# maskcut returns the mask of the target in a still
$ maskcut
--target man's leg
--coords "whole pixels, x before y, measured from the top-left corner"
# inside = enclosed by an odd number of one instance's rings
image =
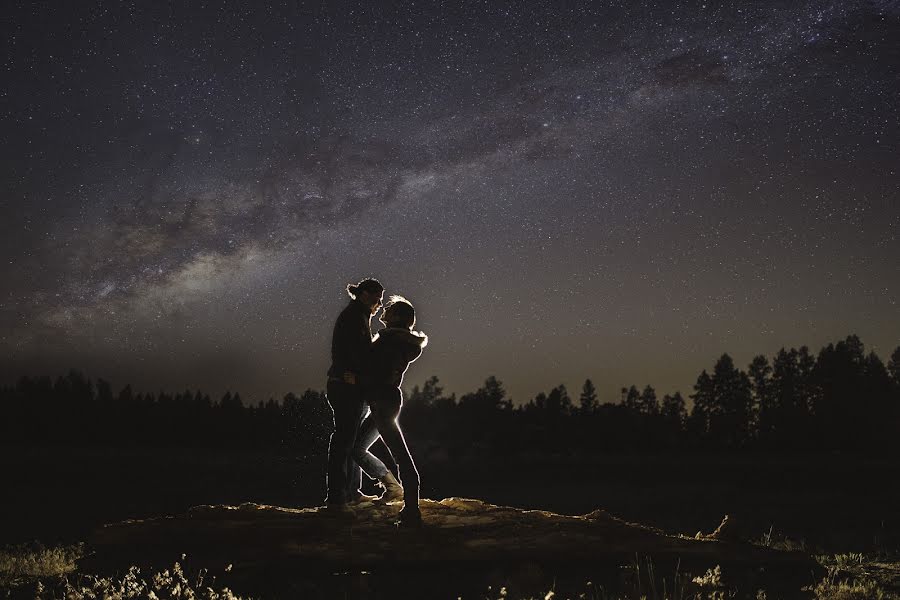
[[[367,405],[364,401],[361,386],[355,385],[353,387],[355,392],[353,408],[355,412],[353,418],[354,419],[352,440],[348,454],[345,471],[347,475],[345,493],[346,497],[350,500],[361,495],[362,471],[360,466],[353,456],[353,448],[358,438],[359,430],[368,409]]]
[[[328,502],[336,504],[347,502],[350,498],[349,489],[353,483],[352,476],[356,474],[356,490],[359,485],[359,468],[352,459],[351,453],[364,406],[361,393],[353,385],[328,381],[326,396],[334,415],[334,431],[331,436],[329,446],[327,478]]]

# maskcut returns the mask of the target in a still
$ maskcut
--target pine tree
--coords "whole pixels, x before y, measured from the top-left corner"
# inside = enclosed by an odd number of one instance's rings
[[[728,447],[737,447],[745,444],[749,439],[752,403],[751,383],[746,373],[736,368],[731,357],[727,353],[722,355],[715,365],[712,377],[715,409],[711,415],[710,425],[711,435],[715,440]]]
[[[758,355],[753,358],[748,368],[748,375],[750,379],[753,400],[754,430],[754,437],[765,442],[771,438],[773,427],[774,408],[772,396],[772,384],[771,380],[772,368],[764,355]]]
[[[595,386],[590,379],[586,379],[583,386],[579,399],[580,414],[590,415],[596,412],[598,405],[598,399]]]
[[[552,415],[566,416],[570,414],[572,409],[571,400],[564,385],[561,384],[550,391],[547,397],[546,404],[547,411]]]
[[[819,433],[818,444],[824,448],[841,449],[849,449],[865,441],[867,434],[867,404],[869,399],[860,394],[865,385],[865,360],[864,347],[858,336],[852,335],[836,344],[829,344],[820,350],[811,379],[816,391],[813,401],[813,408]],[[856,427],[848,427],[852,423]]]
[[[900,345],[892,353],[887,366],[888,370],[893,381],[896,386],[900,387]]]
[[[119,393],[117,402],[121,405],[125,406],[129,406],[134,402],[134,398],[132,388],[130,384],[126,384]]]
[[[698,377],[696,382],[693,387],[694,393],[690,397],[693,401],[693,406],[689,420],[689,429],[693,434],[701,439],[705,439],[710,435],[711,419],[716,410],[715,399],[715,395],[713,387],[713,380],[704,369]]]
[[[490,376],[485,381],[483,385],[475,392],[463,395],[460,399],[460,408],[469,411],[474,411],[480,414],[489,413],[496,411],[509,411],[512,407],[512,401],[506,397],[506,392],[501,382],[495,376]]]
[[[626,409],[630,412],[637,414],[641,412],[640,393],[638,389],[635,385],[632,385],[628,388],[622,388],[622,402]]]
[[[640,412],[645,415],[656,415],[659,411],[659,406],[654,388],[650,385],[646,385],[642,392],[638,403]]]
[[[685,401],[679,391],[671,395],[667,394],[663,397],[661,405],[660,414],[666,422],[676,426],[679,430],[683,426],[687,418]]]

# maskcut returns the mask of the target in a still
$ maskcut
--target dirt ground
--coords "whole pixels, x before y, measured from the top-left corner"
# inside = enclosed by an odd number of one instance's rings
[[[492,503],[525,508],[541,508],[565,514],[584,514],[600,507],[617,516],[661,528],[667,532],[690,534],[713,530],[727,513],[738,519],[743,537],[792,541],[818,553],[859,552],[900,549],[900,462],[835,455],[769,456],[637,455],[611,456],[589,462],[567,459],[480,460],[471,464],[419,463],[423,497],[438,499],[453,496],[479,498]],[[324,496],[324,456],[302,457],[171,449],[5,448],[0,457],[5,490],[0,500],[0,544],[33,540],[76,541],[99,523],[178,512],[199,504],[254,502],[300,507],[320,505]]]
[[[804,551],[819,558],[835,586],[847,581],[875,581],[885,592],[900,591],[900,465],[894,460],[835,455],[652,455],[607,456],[589,461],[570,458],[483,459],[465,464],[420,460],[422,495],[427,498],[470,497],[501,505],[579,515],[601,508],[622,519],[655,527],[668,533],[689,535],[713,531],[726,513],[735,520],[740,537],[758,544]],[[99,524],[178,513],[200,504],[236,504],[252,502],[290,507],[317,506],[324,498],[324,456],[298,457],[185,449],[5,448],[0,457],[4,492],[0,498],[0,545],[7,546],[37,541],[46,546],[84,541]],[[359,597],[356,591],[396,585],[385,573],[336,573],[326,589],[349,591],[350,597]],[[478,576],[464,581],[457,576],[448,577],[472,592],[506,575],[487,564]],[[590,574],[578,569],[553,575],[559,586],[569,586],[575,596]],[[598,574],[622,585],[634,580],[634,565]]]

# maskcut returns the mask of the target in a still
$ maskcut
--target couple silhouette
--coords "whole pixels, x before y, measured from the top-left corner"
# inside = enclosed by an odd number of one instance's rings
[[[427,343],[427,336],[413,330],[416,320],[414,306],[402,296],[390,296],[378,320],[385,326],[372,338],[371,319],[383,305],[384,288],[380,282],[371,278],[346,286],[351,300],[336,319],[331,346],[332,364],[328,371],[326,396],[334,415],[334,431],[330,439],[327,474],[327,507],[343,511],[367,502],[404,502],[397,524],[403,527],[421,527],[422,521],[419,505],[419,475],[398,423],[402,402],[401,384],[408,365],[419,357]],[[380,435],[399,468],[400,482],[392,473],[369,449]],[[366,495],[360,490],[362,471],[384,489],[380,497]]]

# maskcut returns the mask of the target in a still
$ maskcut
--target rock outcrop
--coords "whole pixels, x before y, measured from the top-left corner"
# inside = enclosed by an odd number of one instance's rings
[[[740,542],[666,534],[650,527],[625,522],[600,509],[579,517],[493,505],[474,499],[448,498],[440,501],[422,500],[423,528],[416,530],[399,529],[394,524],[400,505],[365,503],[349,512],[331,511],[323,507],[298,509],[248,503],[237,506],[197,506],[183,515],[127,521],[101,527],[89,541],[95,553],[85,560],[88,569],[124,568],[131,564],[169,565],[173,559],[187,553],[190,562],[218,569],[231,564],[235,572],[273,577],[277,571],[318,573],[438,570],[442,569],[507,565],[511,570],[536,569],[549,572],[555,569],[605,565],[614,567],[634,562],[636,557],[649,557],[662,569],[669,564],[698,573],[714,566],[770,578],[792,572],[807,583],[819,567],[807,554],[774,550]]]

